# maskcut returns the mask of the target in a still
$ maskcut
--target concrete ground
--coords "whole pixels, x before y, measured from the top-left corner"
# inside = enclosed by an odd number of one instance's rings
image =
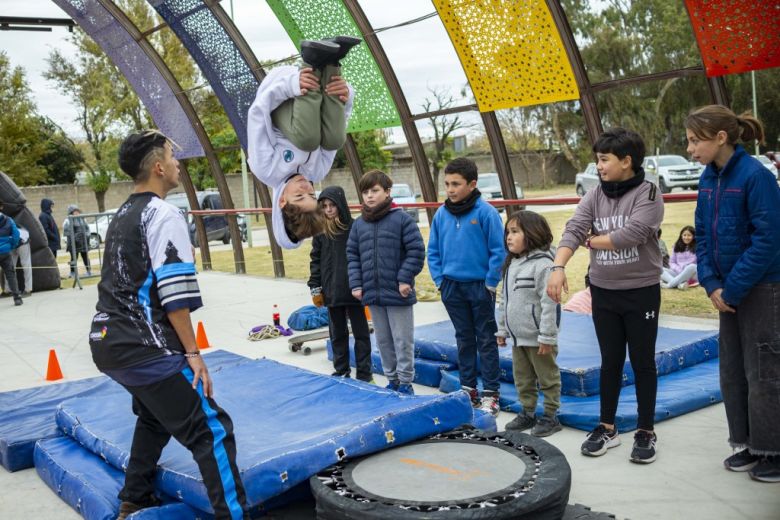
[[[780,486],[751,481],[746,474],[731,473],[723,469],[722,460],[730,454],[723,406],[719,404],[657,425],[659,455],[656,462],[645,467],[628,462],[632,439],[631,433],[622,435],[623,444],[600,458],[587,458],[578,453],[585,432],[567,428],[547,439],[565,454],[572,468],[573,481],[570,500],[632,520],[665,518],[682,519],[780,519]],[[44,385],[44,377],[49,349],[54,347],[67,381],[98,375],[91,360],[87,339],[89,325],[97,297],[96,286],[90,286],[80,290],[67,289],[31,295],[22,307],[14,307],[11,298],[0,299],[0,391]],[[205,307],[194,314],[194,319],[203,321],[211,345],[249,357],[266,357],[321,373],[332,372],[323,344],[314,344],[311,356],[288,352],[286,338],[252,343],[245,338],[250,327],[271,321],[272,305],[278,304],[284,320],[292,311],[309,302],[308,290],[304,283],[208,272],[199,276]],[[39,518],[75,519],[79,516],[45,486],[33,469],[12,473],[0,468],[0,519]],[[417,325],[448,319],[441,302],[419,303],[414,310]],[[662,317],[662,324],[687,328],[715,328],[717,324],[711,321],[686,318]],[[512,414],[502,411],[498,418],[500,430],[512,418]],[[415,385],[417,393],[437,393],[436,389]],[[377,376],[377,383],[385,384],[384,377]]]

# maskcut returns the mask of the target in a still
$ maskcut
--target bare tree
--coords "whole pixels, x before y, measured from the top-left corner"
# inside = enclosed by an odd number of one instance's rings
[[[463,121],[460,115],[445,114],[431,116],[429,120],[434,132],[434,149],[426,153],[431,164],[431,173],[435,189],[438,190],[440,173],[445,164],[452,156],[452,152],[448,145],[452,133],[458,129],[469,128],[470,124]],[[432,96],[426,97],[421,106],[424,113],[436,112],[455,107],[458,99],[450,93],[449,88],[437,87],[427,87]],[[461,92],[461,97],[465,97],[465,93]]]

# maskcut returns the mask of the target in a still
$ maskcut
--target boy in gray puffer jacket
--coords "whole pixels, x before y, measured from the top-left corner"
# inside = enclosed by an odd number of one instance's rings
[[[499,308],[497,340],[499,346],[505,346],[507,337],[512,337],[513,377],[523,411],[507,425],[505,429],[520,431],[532,428],[531,434],[538,437],[545,437],[562,429],[556,415],[560,406],[561,386],[560,370],[556,363],[558,330],[560,321],[560,307],[546,293],[547,282],[556,252],[551,248],[552,233],[544,217],[530,211],[521,211],[509,217],[505,229],[505,243],[508,252],[503,271],[502,299]],[[544,396],[544,415],[537,420],[535,414],[538,396],[537,383]]]

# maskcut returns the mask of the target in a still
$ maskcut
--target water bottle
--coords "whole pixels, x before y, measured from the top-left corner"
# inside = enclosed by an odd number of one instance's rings
[[[279,311],[278,306],[279,305],[275,304],[273,306],[273,312],[272,316],[273,320],[273,324],[276,326],[280,326],[280,315]]]

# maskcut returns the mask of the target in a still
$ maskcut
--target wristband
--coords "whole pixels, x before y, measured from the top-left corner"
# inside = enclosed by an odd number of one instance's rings
[[[591,243],[592,237],[588,237],[585,242],[585,246],[588,250],[592,249]]]
[[[200,351],[198,350],[196,350],[192,352],[185,352],[184,355],[185,358],[192,358],[199,357],[200,355]]]
[[[555,265],[550,268],[551,271],[555,271],[558,270],[563,271],[565,270],[565,266],[559,265]]]

